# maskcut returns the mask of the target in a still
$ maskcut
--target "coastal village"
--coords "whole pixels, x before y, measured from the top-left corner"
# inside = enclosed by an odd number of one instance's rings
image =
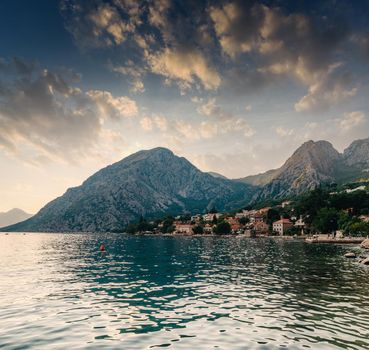
[[[267,236],[290,237],[304,237],[310,239],[318,238],[331,239],[347,238],[358,239],[369,235],[369,190],[367,184],[358,186],[352,185],[348,188],[332,191],[331,188],[314,190],[293,200],[286,200],[266,206],[253,207],[248,206],[232,212],[220,212],[214,207],[206,213],[190,214],[175,216],[168,216],[162,219],[147,221],[142,217],[139,223],[128,225],[127,233],[133,233],[183,235],[243,235],[247,237],[263,237]]]
[[[274,235],[282,236],[288,233],[292,227],[298,228],[300,234],[304,234],[305,225],[302,218],[285,218],[281,217],[277,220],[268,223],[268,213],[271,207],[266,207],[258,209],[242,210],[234,214],[221,213],[213,210],[203,215],[199,214],[189,217],[177,216],[173,222],[174,234],[190,235],[198,233],[207,234],[211,234],[215,233],[222,234],[241,234],[250,237]],[[219,231],[218,224],[222,224],[223,232]],[[287,206],[291,202],[283,202],[282,206]]]

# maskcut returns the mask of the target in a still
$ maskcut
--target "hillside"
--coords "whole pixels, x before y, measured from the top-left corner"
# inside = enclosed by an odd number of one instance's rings
[[[169,150],[164,148],[156,148],[151,150],[138,152],[118,162],[99,171],[85,181],[81,186],[69,189],[64,195],[54,200],[41,209],[39,213],[29,220],[7,228],[11,231],[122,231],[128,223],[136,220],[141,216],[152,218],[166,214],[177,214],[187,212],[202,212],[214,206],[220,210],[232,210],[248,203],[255,191],[252,186],[220,178],[202,172],[184,158],[176,156]]]

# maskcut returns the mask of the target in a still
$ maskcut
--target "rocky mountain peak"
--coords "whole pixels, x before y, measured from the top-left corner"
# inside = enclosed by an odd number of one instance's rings
[[[343,155],[344,160],[346,164],[350,166],[355,165],[363,167],[369,167],[369,138],[365,138],[367,139],[363,139],[357,140],[351,143],[350,146],[345,149]]]
[[[330,142],[326,141],[315,141],[310,140],[301,145],[286,162],[281,168],[284,169],[291,167],[295,167],[299,169],[303,166],[307,168],[312,168],[326,175],[330,175],[334,169],[332,168],[334,163],[340,158],[340,154],[333,146]]]
[[[199,170],[185,158],[176,156],[173,152],[165,148],[160,147],[149,150],[140,151],[100,170],[85,181],[81,186],[69,189],[64,195],[49,203],[32,218],[22,223],[6,228],[10,230],[46,231],[122,231],[128,223],[137,220],[141,215],[148,219],[170,214],[175,215],[183,213],[201,213],[214,206],[219,210],[234,209],[244,206],[249,202],[255,190],[249,185],[225,179],[216,178]]]

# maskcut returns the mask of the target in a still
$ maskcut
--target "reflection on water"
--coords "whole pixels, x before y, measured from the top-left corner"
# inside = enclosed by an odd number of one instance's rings
[[[0,234],[0,349],[140,349],[165,347],[177,349],[330,349],[334,348],[353,349],[369,349],[369,270],[341,257],[347,247],[322,245],[310,245],[300,242],[279,242],[267,239],[256,240],[239,237],[224,238],[210,237],[129,237],[115,234],[105,235],[77,234]],[[99,252],[100,243],[106,243],[107,253]]]

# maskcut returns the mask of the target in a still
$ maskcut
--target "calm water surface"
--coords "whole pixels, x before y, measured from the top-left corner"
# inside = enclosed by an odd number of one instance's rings
[[[0,349],[151,349],[160,348],[189,349],[369,349],[369,270],[342,258],[348,246],[309,245],[302,242],[287,242],[264,239],[201,237],[129,237],[115,234],[105,235],[83,234],[0,234]],[[102,255],[98,250],[101,242],[106,243],[107,253]]]

